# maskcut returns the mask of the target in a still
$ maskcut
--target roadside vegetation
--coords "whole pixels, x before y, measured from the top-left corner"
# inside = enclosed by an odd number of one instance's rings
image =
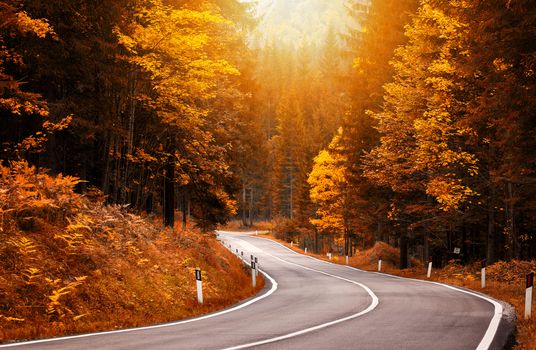
[[[104,197],[100,191],[91,189],[86,196],[73,191],[81,180],[68,176],[50,176],[23,162],[15,162],[9,167],[0,166],[0,341],[40,338],[84,332],[108,330],[166,322],[202,314],[229,306],[254,294],[263,288],[263,279],[253,290],[247,268],[215,239],[214,234],[203,234],[193,228],[182,231],[165,228],[155,222],[157,218],[143,217],[130,213],[125,206],[103,204]],[[203,270],[204,305],[197,304],[194,270],[197,266]]]

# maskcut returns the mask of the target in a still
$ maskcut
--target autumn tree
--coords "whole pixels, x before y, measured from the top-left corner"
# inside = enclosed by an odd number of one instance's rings
[[[221,42],[232,36],[232,22],[228,21],[218,12],[218,8],[207,4],[197,9],[170,7],[159,1],[152,1],[148,7],[143,7],[138,10],[138,23],[133,26],[128,34],[120,34],[120,41],[131,53],[130,62],[140,67],[150,80],[151,91],[147,104],[156,114],[163,127],[159,135],[161,146],[158,156],[165,165],[163,175],[165,186],[164,202],[165,224],[172,226],[174,222],[175,198],[175,183],[184,188],[189,186],[196,195],[203,197],[202,203],[212,203],[224,212],[215,215],[224,217],[233,210],[232,202],[219,183],[219,178],[224,178],[228,167],[223,157],[225,150],[222,146],[215,144],[214,134],[207,122],[211,111],[211,101],[220,94],[227,84],[228,76],[238,75],[239,71],[225,59],[225,52],[222,48]]]
[[[0,29],[0,112],[3,116],[0,122],[0,160],[28,158],[31,154],[42,152],[49,136],[56,131],[64,129],[70,122],[70,117],[63,119],[56,123],[51,119],[48,105],[40,94],[29,91],[24,87],[25,81],[29,68],[20,48],[26,42],[32,42],[36,40],[53,40],[57,39],[55,32],[46,19],[34,19],[26,12],[22,10],[20,2],[0,2],[0,17],[2,21]]]

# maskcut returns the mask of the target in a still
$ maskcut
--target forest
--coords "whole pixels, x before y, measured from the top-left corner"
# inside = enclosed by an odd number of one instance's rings
[[[249,227],[260,221],[272,221],[275,235],[318,252],[332,250],[348,255],[382,241],[401,249],[400,268],[407,267],[411,257],[442,264],[456,258],[464,262],[536,258],[536,119],[535,115],[536,15],[531,0],[402,0],[340,1],[344,18],[317,25],[323,29],[297,40],[278,41],[276,36],[264,35],[266,23],[255,9],[257,3],[232,0],[61,0],[46,2],[35,0],[0,0],[0,103],[1,217],[9,216],[7,180],[44,173],[76,178],[75,193],[104,197],[107,204],[122,205],[135,214],[158,216],[164,226],[193,224],[208,232],[234,218]],[[32,200],[46,200],[39,192],[27,194]]]

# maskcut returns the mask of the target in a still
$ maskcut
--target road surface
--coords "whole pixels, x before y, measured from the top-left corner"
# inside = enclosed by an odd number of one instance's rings
[[[275,242],[252,235],[241,233],[220,232],[221,240],[234,251],[238,248],[248,260],[251,254],[258,257],[261,269],[267,274],[267,286],[261,294],[233,308],[198,319],[148,327],[8,345],[20,349],[127,349],[131,350],[152,349],[234,349],[248,348],[271,349],[502,349],[511,326],[504,319],[504,309],[501,304],[473,293],[437,284],[362,271],[345,266],[332,264],[296,253]]]

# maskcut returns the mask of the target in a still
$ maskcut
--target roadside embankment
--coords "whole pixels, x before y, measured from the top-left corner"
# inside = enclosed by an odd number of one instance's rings
[[[256,288],[252,288],[248,267],[221,245],[213,234],[203,234],[194,230],[183,231],[164,229],[151,218],[144,218],[128,212],[125,207],[103,205],[103,198],[96,192],[85,197],[72,191],[79,181],[71,177],[51,177],[21,163],[8,168],[0,167],[0,341],[30,339],[132,327],[165,322],[201,315],[230,306],[255,294],[265,286],[261,275]],[[197,304],[195,273],[197,267],[202,270],[204,301],[202,305]]]

